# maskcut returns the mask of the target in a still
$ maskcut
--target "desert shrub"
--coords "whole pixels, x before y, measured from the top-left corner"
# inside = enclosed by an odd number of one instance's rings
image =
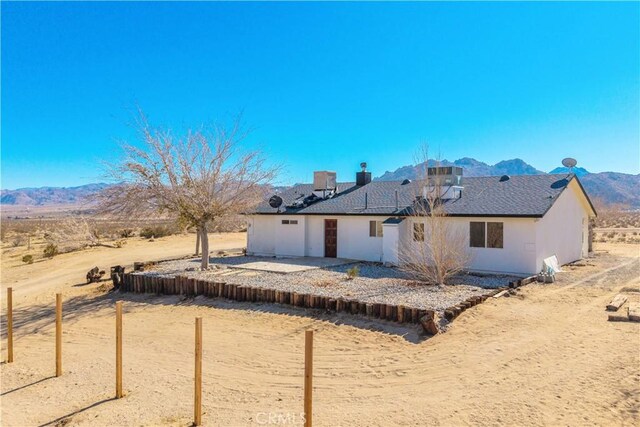
[[[153,225],[155,226],[150,226],[143,228],[140,232],[140,237],[147,238],[156,238],[168,236],[172,235],[176,233],[176,229],[165,225]]]
[[[49,243],[45,248],[43,252],[45,257],[51,258],[58,254],[58,246],[52,243]]]
[[[135,233],[133,229],[122,229],[124,230],[120,230],[119,235],[122,238],[126,238],[133,237]]]
[[[359,276],[359,270],[358,266],[353,266],[346,271],[347,279],[348,280],[352,280],[357,277]]]
[[[29,264],[32,264],[33,262],[33,255],[27,254],[29,255],[24,255],[22,258],[22,262]]]
[[[327,287],[331,287],[335,286],[338,282],[334,279],[330,278],[326,278],[324,279],[319,279],[313,282],[314,286],[323,288]]]
[[[11,243],[13,247],[17,247],[23,245],[24,243],[24,237],[21,235],[15,236]]]

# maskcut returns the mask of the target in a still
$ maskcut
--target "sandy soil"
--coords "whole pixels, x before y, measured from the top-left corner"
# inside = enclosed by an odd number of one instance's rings
[[[3,259],[3,288],[8,279],[20,297],[13,308],[16,327],[15,363],[2,365],[1,404],[2,425],[189,425],[192,420],[193,378],[193,318],[204,317],[204,425],[269,425],[269,413],[273,425],[301,425],[304,329],[315,328],[314,383],[314,424],[322,426],[423,425],[638,425],[640,418],[640,323],[608,323],[604,307],[622,287],[640,287],[638,245],[599,245],[600,252],[583,267],[572,267],[554,285],[529,285],[510,298],[492,299],[463,313],[446,333],[427,340],[414,329],[347,316],[331,317],[298,309],[207,300],[106,293],[94,285],[73,288],[96,258],[104,261],[100,266],[141,257],[148,259],[192,250],[192,242],[178,237],[117,250],[97,249],[99,255],[79,254],[57,257],[48,266],[6,267]],[[114,401],[114,300],[125,300],[124,339],[124,399]],[[54,378],[53,292],[62,289],[65,293],[63,377]],[[233,236],[219,239],[219,245],[235,246]],[[628,294],[637,301],[639,294]]]

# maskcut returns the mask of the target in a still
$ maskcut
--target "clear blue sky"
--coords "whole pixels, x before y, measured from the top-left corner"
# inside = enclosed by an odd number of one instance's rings
[[[551,170],[566,156],[574,156],[588,171],[640,172],[640,3],[482,3],[313,3],[2,3],[2,188],[50,185],[71,186],[100,180],[95,164],[118,154],[118,140],[131,138],[131,110],[139,103],[154,123],[181,129],[244,111],[245,122],[255,128],[248,146],[262,146],[270,157],[287,166],[280,183],[310,181],[313,169],[336,169],[339,179],[351,179],[360,161],[367,161],[374,176],[410,163],[422,139],[449,160],[467,156],[490,163],[518,157],[543,170]]]

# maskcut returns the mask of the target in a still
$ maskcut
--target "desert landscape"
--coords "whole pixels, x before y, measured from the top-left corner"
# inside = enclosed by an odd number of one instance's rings
[[[640,2],[480,2],[83,1],[3,1],[0,9],[1,69],[0,232],[0,427],[259,426],[349,427],[436,426],[640,426],[640,40]]]
[[[193,318],[203,317],[203,425],[223,425],[301,424],[303,399],[304,330],[314,329],[314,421],[316,425],[453,425],[478,424],[545,425],[636,425],[640,419],[639,322],[608,322],[605,306],[621,291],[633,302],[640,302],[640,248],[635,244],[616,242],[597,243],[593,257],[564,269],[554,284],[529,284],[503,298],[493,298],[462,313],[443,334],[428,336],[417,326],[274,304],[260,304],[199,297],[140,295],[113,291],[110,280],[86,285],[84,275],[91,266],[131,265],[134,260],[157,260],[193,254],[194,235],[182,234],[153,239],[129,238],[122,248],[94,247],[27,264],[20,260],[26,248],[2,245],[2,296],[10,285],[13,289],[15,362],[2,365],[2,425],[190,425],[192,421],[193,368]],[[114,302],[124,301],[124,399],[114,399]],[[63,293],[63,376],[55,378],[54,304],[56,292]],[[212,253],[244,247],[245,232],[210,234]]]

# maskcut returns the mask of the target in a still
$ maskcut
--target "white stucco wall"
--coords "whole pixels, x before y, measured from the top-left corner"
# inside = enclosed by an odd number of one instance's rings
[[[383,224],[383,248],[382,261],[389,264],[396,265],[399,263],[399,252],[398,254],[399,246],[400,232],[401,224]]]
[[[305,256],[305,234],[306,220],[305,216],[297,215],[277,215],[275,218],[275,254],[278,256]],[[293,221],[297,221],[297,224],[283,224],[283,221]]]
[[[451,233],[461,239],[469,259],[468,268],[474,271],[511,273],[518,274],[534,274],[536,270],[536,236],[534,219],[528,218],[503,218],[481,217],[474,218],[450,217],[446,219],[452,223]],[[470,248],[470,222],[503,222],[503,248]],[[401,234],[401,245],[417,245],[413,240],[413,223],[415,219],[409,218]],[[424,239],[428,239],[428,232]]]
[[[369,220],[383,221],[388,217],[350,216],[254,215],[249,218],[247,251],[251,254],[261,255],[292,256],[309,256],[324,257],[324,219],[336,219],[338,224],[337,237],[337,257],[371,261],[382,261],[382,237],[369,237]],[[282,220],[298,220],[298,225],[282,225]]]
[[[248,217],[247,226],[247,253],[254,255],[266,255],[271,256],[275,255],[275,226],[276,216],[268,215],[253,215]]]
[[[561,193],[558,199],[549,210],[544,217],[539,220],[536,225],[536,271],[541,269],[543,259],[553,255],[557,257],[560,265],[568,263],[588,256],[588,225],[589,209],[578,185],[575,180]]]
[[[369,221],[384,221],[388,217],[374,216],[343,216],[341,217],[334,217],[338,219],[338,243],[337,254],[339,258],[344,258],[378,262],[382,262],[383,252],[382,248],[383,242],[383,237],[369,237]]]
[[[324,257],[324,221],[325,217],[321,216],[317,216],[308,216],[307,219],[305,251],[305,256]]]

